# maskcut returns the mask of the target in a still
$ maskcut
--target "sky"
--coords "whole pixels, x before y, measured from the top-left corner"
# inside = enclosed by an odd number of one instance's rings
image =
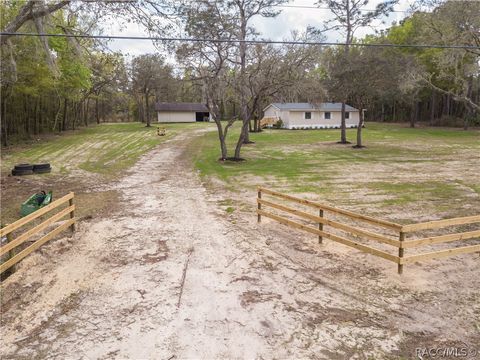
[[[283,11],[275,18],[263,18],[259,16],[252,19],[251,25],[255,27],[262,37],[274,40],[284,40],[290,36],[291,31],[296,30],[300,32],[305,31],[308,26],[313,26],[318,28],[322,28],[324,23],[333,17],[328,9],[308,8],[315,6],[315,0],[292,0],[286,6],[278,9]],[[374,22],[372,26],[357,30],[355,36],[360,38],[368,34],[372,34],[377,30],[384,29],[390,26],[394,22],[398,22],[404,18],[413,0],[399,0],[399,2],[395,7],[396,12],[392,13],[387,17]],[[125,54],[132,56],[148,53],[153,53],[157,51],[151,42],[147,40],[112,40],[109,44],[110,49],[114,51],[120,51]],[[119,23],[118,19],[114,19],[103,26],[104,30],[104,34],[128,36],[147,36],[147,34],[141,26],[133,23]],[[342,42],[342,35],[335,32],[327,33],[327,40],[334,42]],[[383,0],[370,0],[369,4],[364,7],[368,9],[372,9]]]

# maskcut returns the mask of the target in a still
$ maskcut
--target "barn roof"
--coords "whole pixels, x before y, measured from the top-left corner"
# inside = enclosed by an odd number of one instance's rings
[[[294,111],[306,111],[310,110],[333,111],[341,111],[341,107],[342,103],[334,103],[328,102],[326,103],[320,103],[316,104],[310,103],[274,103],[270,104],[281,110]],[[346,104],[345,108],[347,112],[348,111],[359,111],[356,109],[351,106]]]
[[[199,103],[156,103],[155,108],[156,111],[181,111],[202,112],[207,112],[209,111],[205,104]]]

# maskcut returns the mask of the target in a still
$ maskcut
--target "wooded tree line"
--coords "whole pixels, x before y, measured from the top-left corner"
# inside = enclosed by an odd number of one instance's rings
[[[249,142],[249,132],[258,131],[263,108],[272,101],[299,102],[331,101],[347,103],[360,109],[366,109],[366,121],[409,121],[413,127],[418,121],[426,121],[432,125],[462,125],[466,128],[479,124],[480,82],[479,65],[480,49],[480,3],[468,1],[447,1],[423,3],[425,9],[413,12],[400,23],[362,39],[354,37],[357,30],[388,14],[397,0],[384,1],[375,10],[363,11],[368,7],[368,0],[319,0],[317,5],[328,5],[333,17],[322,29],[307,28],[303,33],[293,32],[288,40],[315,42],[325,40],[325,34],[332,29],[342,32],[346,46],[322,47],[317,45],[261,44],[248,44],[243,40],[262,39],[252,24],[253,17],[276,17],[287,0],[224,0],[192,1],[145,0],[133,2],[100,3],[63,1],[51,2],[24,0],[0,4],[1,28],[16,31],[61,34],[96,33],[99,18],[113,14],[143,24],[149,34],[158,36],[179,35],[205,41],[156,43],[160,52],[131,58],[109,51],[106,43],[92,39],[32,37],[1,37],[2,145],[7,145],[11,137],[27,137],[44,132],[58,132],[104,121],[141,121],[149,125],[155,117],[154,102],[205,102],[217,126],[222,159],[230,158],[240,159],[242,146]],[[436,45],[467,45],[469,49],[362,47],[358,44]],[[226,135],[235,121],[242,121],[242,130],[231,155],[225,141]],[[361,126],[356,144],[361,146]],[[342,131],[341,141],[346,140]]]

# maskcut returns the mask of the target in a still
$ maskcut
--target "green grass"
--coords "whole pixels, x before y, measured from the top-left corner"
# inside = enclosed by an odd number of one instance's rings
[[[75,191],[75,201],[78,207],[77,216],[97,216],[103,213],[111,214],[117,207],[119,195],[117,191],[92,190],[92,185],[101,185],[124,174],[143,154],[182,131],[199,129],[212,124],[197,123],[159,125],[154,124],[149,129],[140,123],[114,123],[112,124],[103,124],[55,135],[44,136],[40,140],[13,146],[7,149],[2,149],[2,178],[3,184],[1,196],[2,200],[1,223],[10,223],[18,219],[20,204],[33,193],[42,190],[53,190],[54,199],[70,191]],[[52,172],[48,174],[26,176],[21,178],[7,176],[14,165],[20,163],[38,163],[49,162],[52,166]],[[157,126],[167,129],[166,136],[161,137],[157,135]]]
[[[354,149],[349,145],[337,144],[340,133],[339,129],[311,130],[267,130],[257,134],[251,134],[251,139],[256,143],[243,146],[242,155],[246,162],[220,162],[218,138],[214,131],[196,139],[191,145],[194,165],[204,178],[215,177],[224,181],[228,189],[240,191],[259,185],[273,186],[278,189],[295,193],[312,193],[340,204],[370,204],[384,206],[397,206],[428,201],[441,207],[453,199],[463,199],[467,201],[478,201],[478,197],[471,197],[472,193],[478,194],[480,179],[471,177],[462,183],[463,176],[471,172],[480,151],[480,132],[440,128],[417,128],[413,129],[396,124],[369,123],[363,131],[365,149]],[[227,141],[231,156],[239,132],[237,125],[230,133]],[[347,130],[347,139],[354,144],[356,137],[356,129]],[[363,197],[369,195],[379,195],[375,201]],[[436,173],[451,168],[452,174]],[[428,179],[421,178],[427,173]]]
[[[14,147],[2,152],[2,172],[9,172],[13,165],[20,163],[31,163],[48,162],[52,164],[52,174],[68,175],[74,171],[80,169],[88,172],[110,176],[116,175],[122,170],[128,169],[138,160],[140,156],[162,142],[170,138],[181,130],[196,128],[204,124],[177,124],[159,125],[167,129],[166,136],[161,137],[157,135],[157,124],[149,128],[140,123],[114,123],[110,124],[103,124],[47,138],[37,142]]]
[[[386,207],[403,207],[412,204],[432,204],[437,209],[454,209],[469,204],[472,209],[480,204],[480,180],[476,173],[479,165],[480,141],[480,132],[455,129],[429,128],[413,129],[395,124],[368,123],[364,131],[364,149],[354,149],[349,145],[337,144],[339,129],[313,130],[267,130],[250,136],[256,144],[244,145],[242,152],[245,162],[220,162],[218,137],[213,124],[201,123],[158,125],[167,129],[167,136],[157,137],[157,123],[150,129],[139,123],[115,123],[96,126],[45,138],[40,141],[10,148],[2,152],[2,171],[5,175],[17,163],[51,162],[53,169],[52,174],[36,175],[28,178],[42,186],[49,186],[59,192],[68,189],[83,185],[117,176],[130,167],[144,154],[162,142],[183,131],[191,131],[209,126],[212,131],[193,137],[188,146],[187,154],[191,154],[193,164],[205,180],[214,177],[222,180],[227,188],[236,191],[250,190],[259,185],[269,186],[292,193],[317,194],[319,198],[331,201],[339,205],[362,205]],[[11,181],[10,191],[2,192],[2,197],[19,200],[11,193],[22,190],[21,199],[34,191],[34,184],[17,184]],[[239,122],[231,130],[227,141],[231,157],[239,132]],[[232,201],[226,199],[222,205],[227,213],[235,211]],[[347,130],[348,141],[355,142],[356,130]],[[12,191],[14,185],[19,189]]]

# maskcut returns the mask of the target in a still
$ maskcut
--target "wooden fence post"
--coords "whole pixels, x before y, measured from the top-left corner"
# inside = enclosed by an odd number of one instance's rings
[[[399,249],[399,253],[400,262],[404,255],[404,248],[402,247],[402,243],[405,239],[405,233],[400,231],[399,240],[401,243]],[[403,264],[398,264],[398,274],[403,274]]]
[[[70,227],[72,234],[75,230],[75,224],[74,221]],[[73,206],[74,204],[73,196],[70,200],[69,198],[69,206]],[[75,215],[74,216],[74,211],[73,209],[70,213],[70,219],[73,219]]]
[[[15,256],[16,252],[14,247],[13,250],[12,248],[8,253],[8,259],[10,259]],[[13,240],[12,237],[12,233],[8,233],[7,235],[6,233],[7,240],[7,244],[11,242]],[[14,265],[8,269],[8,274],[13,274],[15,271],[16,266]]]
[[[320,231],[323,231],[323,223],[320,223],[320,221],[318,227]],[[318,239],[319,244],[322,244],[323,242],[323,237],[321,236],[319,236]],[[323,218],[324,213],[323,210],[319,210],[319,216]]]
[[[261,216],[259,213],[257,217],[257,222],[261,223]],[[261,190],[259,187],[258,192],[258,199],[261,199]],[[261,210],[261,205],[258,201],[257,203],[257,209],[260,210]]]

